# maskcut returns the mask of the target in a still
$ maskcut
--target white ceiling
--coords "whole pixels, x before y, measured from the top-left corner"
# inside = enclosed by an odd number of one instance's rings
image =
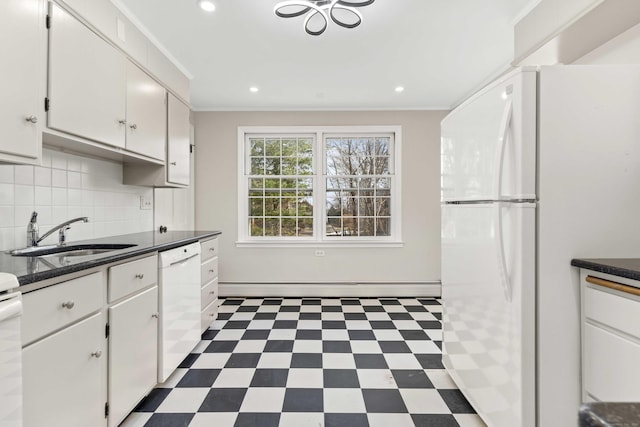
[[[194,110],[237,110],[448,109],[509,66],[513,53],[513,24],[533,0],[376,0],[372,5],[358,9],[364,17],[362,25],[355,29],[345,29],[331,22],[322,36],[311,36],[303,31],[303,17],[283,19],[274,15],[273,7],[280,0],[215,0],[218,9],[212,13],[203,12],[193,0],[113,0],[135,17],[191,77],[191,102]],[[395,86],[405,86],[405,92],[395,93]],[[257,86],[260,92],[250,93],[249,86]]]

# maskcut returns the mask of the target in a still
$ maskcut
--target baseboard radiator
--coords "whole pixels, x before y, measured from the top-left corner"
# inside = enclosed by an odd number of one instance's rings
[[[253,283],[219,282],[219,297],[434,297],[439,298],[441,294],[441,282],[409,282],[387,283]]]

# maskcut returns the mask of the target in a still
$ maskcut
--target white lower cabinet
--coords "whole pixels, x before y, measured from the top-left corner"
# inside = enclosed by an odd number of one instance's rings
[[[69,427],[106,426],[105,408],[106,396],[106,361],[107,342],[105,336],[105,315],[100,312],[28,346],[23,349],[23,401],[24,427]]]
[[[117,426],[146,394],[156,385],[158,349],[157,345],[158,317],[158,287],[156,286],[130,297],[108,308],[110,329],[109,336],[109,372],[108,376],[109,388],[109,426]]]

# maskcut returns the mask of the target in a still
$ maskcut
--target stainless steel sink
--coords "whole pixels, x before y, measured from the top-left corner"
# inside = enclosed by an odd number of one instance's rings
[[[69,244],[62,246],[58,245],[38,246],[31,247],[9,251],[9,254],[14,256],[31,257],[50,257],[83,256],[93,255],[136,246],[135,244]]]

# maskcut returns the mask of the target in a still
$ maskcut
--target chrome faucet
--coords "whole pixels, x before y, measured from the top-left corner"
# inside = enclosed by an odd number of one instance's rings
[[[59,245],[64,245],[66,242],[66,230],[70,229],[70,224],[81,221],[86,223],[89,221],[88,217],[79,217],[64,222],[52,228],[43,235],[39,237],[38,233],[37,212],[33,211],[27,230],[27,247],[36,246],[43,240],[56,231],[59,230]]]

